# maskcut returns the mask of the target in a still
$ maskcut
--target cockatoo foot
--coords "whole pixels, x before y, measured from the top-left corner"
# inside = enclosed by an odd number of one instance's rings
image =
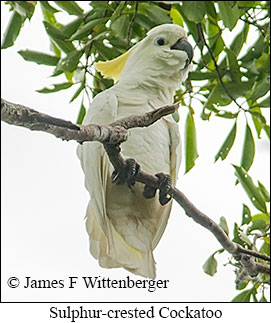
[[[159,187],[159,201],[161,205],[164,205],[170,201],[172,197],[171,196],[169,193],[171,186],[172,183],[171,178],[170,176],[163,173],[158,173],[154,175],[157,177],[158,177]],[[143,193],[143,196],[148,199],[154,197],[156,193],[156,189],[152,187],[145,185]]]
[[[158,177],[159,185],[159,200],[161,205],[165,205],[166,204],[170,201],[172,197],[169,193],[172,183],[172,181],[170,175],[167,175],[163,173],[159,173],[154,175],[157,177]]]
[[[139,171],[140,167],[140,166],[134,159],[130,158],[126,160],[126,166],[119,170],[114,170],[111,177],[113,183],[115,183],[119,185],[122,184],[127,183],[127,184],[130,189],[134,185],[136,181],[136,177]]]

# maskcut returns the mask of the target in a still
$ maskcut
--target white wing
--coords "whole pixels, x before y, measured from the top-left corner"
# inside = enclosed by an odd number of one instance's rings
[[[102,267],[110,268],[115,267],[122,267],[134,273],[147,277],[155,278],[155,263],[152,252],[162,236],[167,223],[171,207],[171,202],[163,207],[159,204],[157,196],[153,199],[147,200],[142,195],[143,185],[137,182],[131,190],[125,185],[117,185],[111,183],[111,174],[113,169],[101,144],[97,143],[85,143],[78,147],[78,153],[85,176],[85,184],[90,194],[90,200],[87,210],[87,230],[90,237],[90,251]],[[176,128],[163,119],[150,127],[142,129],[133,129],[127,142],[122,144],[122,153],[127,157],[135,158],[144,170],[154,174],[161,171],[169,173],[175,177],[176,169],[176,159],[172,150],[177,144],[170,145],[170,140],[177,140],[173,135]],[[120,102],[113,91],[107,90],[100,95],[96,96],[83,123],[107,124],[126,115],[145,113],[151,109],[149,105],[129,106]],[[171,127],[175,128],[172,133]]]

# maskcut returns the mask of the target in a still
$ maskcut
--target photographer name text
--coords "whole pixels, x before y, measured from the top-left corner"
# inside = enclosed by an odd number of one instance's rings
[[[83,287],[90,289],[130,289],[134,288],[139,289],[145,289],[149,292],[154,292],[158,289],[164,289],[168,288],[169,280],[136,279],[132,279],[128,276],[124,279],[112,279],[108,277],[94,276],[85,276],[81,277],[75,276],[71,276],[65,279],[58,280],[40,279],[34,279],[28,276],[24,278],[24,281],[20,281],[21,287],[29,289],[38,289],[61,288],[68,288],[72,289],[78,287],[78,286]]]

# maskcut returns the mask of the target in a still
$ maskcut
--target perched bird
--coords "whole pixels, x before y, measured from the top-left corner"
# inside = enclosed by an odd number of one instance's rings
[[[148,195],[148,190],[144,190],[144,185],[138,182],[133,185],[119,185],[113,182],[111,176],[113,169],[102,144],[95,142],[86,142],[78,146],[77,154],[80,159],[85,176],[85,185],[90,195],[86,216],[86,225],[90,240],[90,252],[99,262],[100,266],[105,268],[122,267],[135,274],[154,279],[156,275],[155,261],[153,255],[153,251],[161,238],[166,227],[171,209],[172,201],[164,205],[160,203],[158,194],[152,198],[146,199],[143,195]],[[110,61],[96,63],[96,68],[104,77],[113,79],[117,82],[110,88],[97,95],[90,106],[83,123],[108,124],[118,119],[131,115],[142,114],[162,106],[172,104],[175,91],[187,77],[190,70],[193,53],[192,47],[188,42],[185,30],[176,24],[165,24],[152,28],[144,39],[132,47],[129,51]],[[121,145],[121,151],[125,158],[134,158],[143,170],[153,175],[161,172],[169,174],[175,184],[180,162],[181,153],[178,126],[171,116],[167,116],[146,128],[136,128],[131,130],[128,140]]]

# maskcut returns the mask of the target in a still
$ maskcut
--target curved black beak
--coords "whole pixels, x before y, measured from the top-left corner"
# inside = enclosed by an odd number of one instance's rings
[[[186,52],[188,56],[188,58],[186,62],[185,68],[191,63],[193,56],[193,49],[190,43],[184,38],[180,38],[175,44],[170,47],[170,49],[172,49],[181,50]]]

